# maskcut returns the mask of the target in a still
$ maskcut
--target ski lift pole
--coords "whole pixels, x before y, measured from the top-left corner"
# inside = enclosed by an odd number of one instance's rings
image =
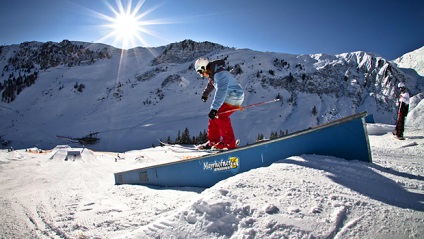
[[[242,110],[246,109],[262,105],[270,103],[272,103],[280,101],[280,99],[273,99],[273,100],[261,102],[245,106],[241,107],[241,106],[237,108],[222,112],[217,113],[219,114],[223,114],[232,112],[240,110],[240,111],[244,111]]]

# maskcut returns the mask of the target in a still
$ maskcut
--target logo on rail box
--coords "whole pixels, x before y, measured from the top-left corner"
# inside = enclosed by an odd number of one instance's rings
[[[203,162],[203,170],[207,171],[218,172],[230,171],[235,174],[236,173],[239,171],[239,159],[240,158],[231,156],[227,159],[216,160],[212,162]]]

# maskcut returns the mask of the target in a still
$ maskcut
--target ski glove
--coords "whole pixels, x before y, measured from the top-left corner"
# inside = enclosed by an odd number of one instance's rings
[[[209,112],[209,114],[208,115],[211,120],[215,119],[216,117],[217,119],[217,110],[213,109]]]
[[[208,98],[207,96],[202,96],[201,99],[203,102],[206,102]]]

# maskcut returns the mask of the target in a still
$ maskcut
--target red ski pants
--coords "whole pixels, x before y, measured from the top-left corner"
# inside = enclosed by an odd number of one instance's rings
[[[229,148],[236,148],[236,143],[234,133],[229,116],[240,108],[240,106],[235,106],[225,103],[218,109],[218,118],[212,119],[214,120],[209,119],[208,128],[208,136],[209,144],[212,146],[220,142],[222,142],[229,146]]]
[[[405,120],[405,116],[404,116],[400,114],[398,114],[398,119],[396,123],[395,132],[396,136],[399,137],[403,137],[404,131]]]

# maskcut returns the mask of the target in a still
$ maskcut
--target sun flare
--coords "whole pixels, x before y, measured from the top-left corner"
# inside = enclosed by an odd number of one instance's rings
[[[115,22],[113,25],[114,31],[116,35],[121,37],[125,39],[130,38],[131,38],[137,35],[138,28],[138,24],[137,19],[133,16],[129,14],[123,13],[125,14],[120,14],[116,17]]]
[[[112,11],[112,15],[108,15],[97,13],[97,15],[107,22],[101,26],[107,29],[108,33],[100,41],[112,39],[114,45],[121,46],[122,49],[126,49],[138,46],[148,46],[144,38],[143,38],[146,34],[154,36],[155,34],[147,28],[150,25],[165,24],[157,20],[146,20],[145,17],[155,9],[140,11],[145,1],[146,0],[140,0],[133,6],[132,0],[127,0],[125,7],[121,0],[115,0],[116,7],[112,6],[109,2],[106,2],[108,9]]]

